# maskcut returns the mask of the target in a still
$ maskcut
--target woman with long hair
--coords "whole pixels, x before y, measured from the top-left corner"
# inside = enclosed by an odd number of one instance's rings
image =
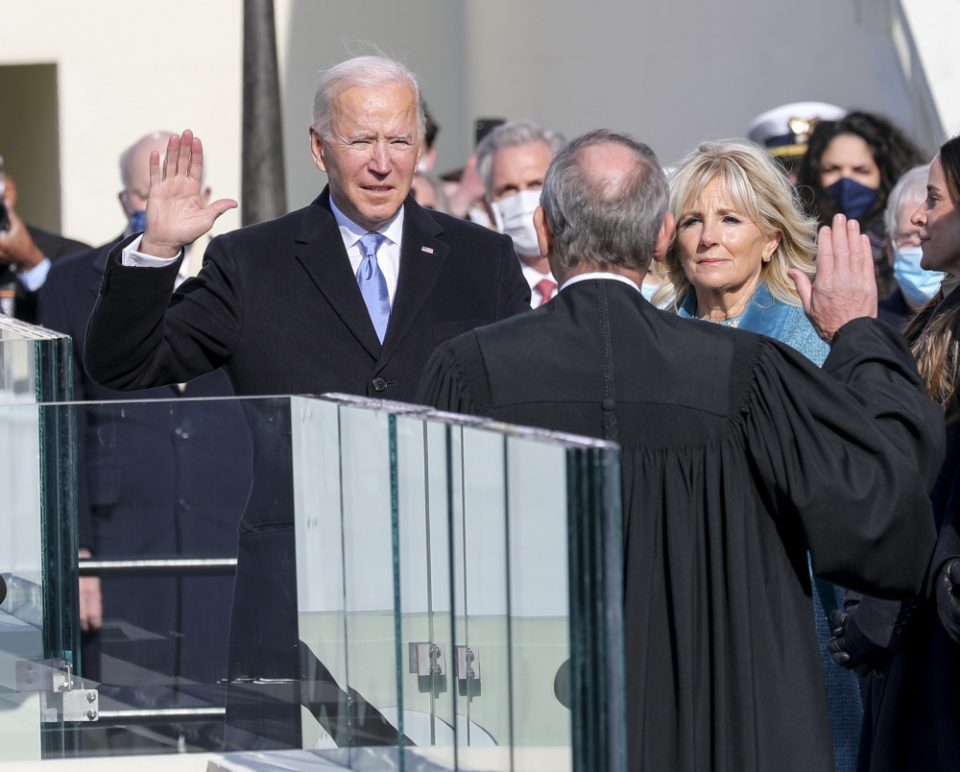
[[[807,151],[799,167],[797,185],[807,205],[808,213],[817,218],[821,225],[830,223],[834,215],[841,213],[860,222],[862,232],[869,236],[873,247],[880,297],[886,297],[896,287],[888,256],[883,249],[885,235],[884,213],[889,195],[902,174],[910,168],[926,161],[923,153],[899,128],[881,115],[855,110],[837,121],[820,121],[811,134]]]
[[[930,166],[926,198],[912,215],[911,222],[918,228],[922,252],[921,267],[946,273],[940,290],[918,313],[903,333],[911,346],[929,395],[943,406],[947,435],[947,454],[930,498],[939,535],[938,547],[930,567],[931,593],[901,605],[867,598],[843,616],[831,647],[836,662],[870,673],[865,680],[865,721],[862,736],[859,769],[880,772],[899,770],[954,770],[960,761],[960,605],[957,601],[960,578],[960,539],[957,534],[957,513],[960,508],[960,135],[943,144]]]

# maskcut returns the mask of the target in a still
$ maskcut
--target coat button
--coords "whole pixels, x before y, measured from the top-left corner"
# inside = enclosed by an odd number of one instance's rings
[[[384,378],[380,377],[376,377],[370,382],[376,392],[382,392],[386,390],[387,386],[387,382]]]

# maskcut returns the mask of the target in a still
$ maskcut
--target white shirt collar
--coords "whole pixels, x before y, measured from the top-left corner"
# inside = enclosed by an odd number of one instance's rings
[[[544,279],[548,279],[556,283],[554,276],[549,272],[545,274],[541,273],[534,268],[525,263],[520,261],[521,270],[529,286],[532,288],[540,281]]]
[[[623,275],[610,272],[599,271],[577,274],[567,279],[560,287],[560,292],[574,284],[584,281],[600,279],[601,280],[612,280],[627,284],[639,293],[641,291],[639,286],[632,280]]]
[[[331,210],[337,223],[346,249],[350,249],[369,231],[348,218],[336,205],[332,195],[329,199]],[[402,205],[392,219],[376,231],[382,234],[392,243],[399,245],[402,237],[404,217],[404,208]]]

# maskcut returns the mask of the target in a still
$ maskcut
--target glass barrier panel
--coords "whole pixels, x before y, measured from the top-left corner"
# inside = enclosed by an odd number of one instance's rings
[[[34,665],[40,668],[45,658],[44,629],[40,471],[37,461],[39,455],[40,417],[37,405],[0,405],[0,480],[5,500],[0,528],[0,578],[5,596],[0,604],[0,760],[39,759],[41,754],[41,705],[39,691],[27,691],[23,683],[24,669]]]
[[[72,395],[72,374],[71,339],[67,336],[5,316],[0,316],[0,402],[48,402],[69,400]]]
[[[349,729],[345,719],[347,705],[337,688],[331,700],[325,676],[337,684],[347,683],[346,636],[340,450],[339,408],[337,403],[294,397],[292,401],[293,427],[292,436],[294,467],[298,618],[299,641],[303,649],[301,675],[306,707],[301,711],[303,748],[336,748]]]
[[[568,769],[571,743],[569,711],[557,700],[556,675],[564,657],[577,659],[566,620],[569,577],[563,557],[565,490],[597,505],[597,465],[571,466],[579,445],[475,419],[439,415],[421,409],[360,399],[278,398],[120,401],[99,403],[0,404],[0,471],[9,492],[0,556],[8,591],[0,610],[0,760],[59,756],[301,748],[344,768],[361,768],[375,757],[405,769],[409,759],[429,759],[441,768],[530,769],[549,757]],[[59,527],[61,553],[70,540],[92,547],[93,557],[80,564],[87,591],[98,579],[103,621],[83,635],[82,681],[54,660],[49,628],[62,628],[62,642],[77,636],[76,573],[46,571],[43,541]],[[531,481],[539,474],[552,480],[547,494]],[[93,623],[92,606],[83,606],[83,619]]]
[[[570,657],[567,543],[566,448],[527,436],[507,436],[506,441],[506,463],[509,559],[510,643],[513,731],[513,744],[519,748],[570,748],[570,695],[565,686]],[[570,769],[571,759],[555,752],[550,755],[553,762]],[[525,763],[540,763],[528,753]],[[517,760],[516,769],[527,768]]]
[[[395,417],[397,474],[397,540],[400,599],[399,605],[401,672],[404,734],[418,747],[454,747],[454,689],[456,681],[452,671],[453,640],[450,620],[449,533],[446,516],[447,496],[444,429],[417,416],[400,414]]]
[[[24,760],[40,757],[44,748],[64,746],[62,732],[41,732],[40,715],[48,708],[37,690],[31,689],[31,681],[45,675],[52,678],[52,666],[67,679],[77,665],[76,644],[69,621],[76,602],[76,546],[68,520],[55,517],[60,508],[70,506],[70,486],[47,485],[58,476],[40,461],[40,437],[45,434],[49,444],[70,445],[72,427],[53,418],[46,420],[35,404],[44,400],[70,398],[70,338],[6,317],[0,317],[0,476],[5,498],[0,530],[0,622],[0,758]]]
[[[83,677],[99,682],[101,708],[114,724],[92,745],[115,753],[170,744],[195,750],[217,748],[223,742],[222,725],[226,696],[228,638],[237,556],[237,530],[251,491],[254,442],[243,404],[234,400],[166,400],[83,403],[76,408],[79,435],[80,546],[91,551],[104,607],[102,627],[83,636]],[[124,721],[151,711],[192,711],[208,720],[173,721],[166,727],[153,726],[151,738]]]
[[[510,626],[508,584],[509,580],[504,443],[503,435],[477,426],[464,425],[452,428],[451,450],[456,479],[453,527],[453,561],[456,593],[454,602],[455,646],[453,665],[457,702],[457,750],[468,748],[499,748],[502,752],[498,764],[507,763],[514,743],[512,733],[512,700],[510,676]]]
[[[395,467],[390,431],[391,418],[387,412],[349,405],[340,405],[340,442],[347,681],[346,686],[350,697],[352,730],[348,745],[398,745],[403,736],[396,616],[398,581],[395,569],[395,513],[393,492]]]

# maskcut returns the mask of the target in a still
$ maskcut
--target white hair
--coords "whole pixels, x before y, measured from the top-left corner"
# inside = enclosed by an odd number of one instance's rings
[[[417,127],[418,137],[422,139],[425,128],[425,118],[419,86],[414,75],[406,66],[385,56],[373,55],[365,55],[351,58],[340,63],[325,72],[321,78],[315,95],[312,128],[322,138],[329,138],[331,129],[331,110],[334,100],[347,89],[355,87],[375,87],[398,82],[409,84],[413,91],[417,106]]]
[[[558,132],[543,127],[533,120],[519,120],[502,124],[488,134],[477,147],[476,152],[477,171],[483,182],[488,198],[493,199],[492,178],[493,160],[498,151],[507,148],[541,141],[549,148],[552,158],[566,145],[566,138]]]
[[[929,171],[929,164],[911,168],[901,176],[889,194],[884,214],[884,223],[887,234],[892,241],[895,239],[900,210],[907,204],[915,201],[917,206],[926,196],[926,189]]]

